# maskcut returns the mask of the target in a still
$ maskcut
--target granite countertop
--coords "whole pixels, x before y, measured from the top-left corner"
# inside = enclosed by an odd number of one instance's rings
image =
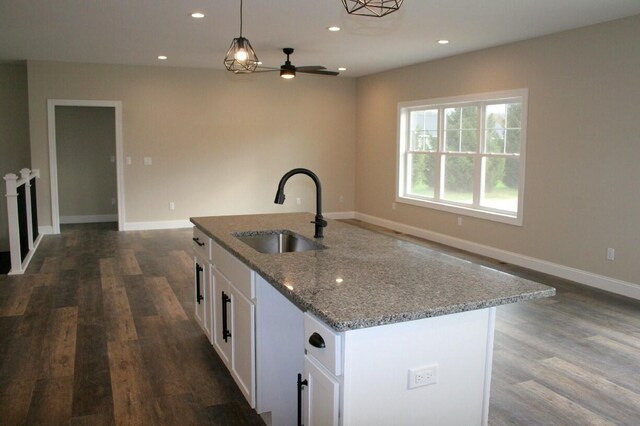
[[[315,216],[309,213],[201,217],[191,218],[191,222],[261,276],[302,310],[311,312],[337,331],[343,331],[456,313],[555,295],[554,288],[524,279],[464,260],[421,246],[344,223],[331,220],[324,230],[323,250],[277,254],[259,253],[235,237],[234,233],[252,231],[288,229],[313,240],[314,225],[309,223]]]

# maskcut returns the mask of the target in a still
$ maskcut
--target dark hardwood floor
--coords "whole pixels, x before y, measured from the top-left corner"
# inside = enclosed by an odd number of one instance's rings
[[[0,425],[39,424],[164,424],[261,425],[261,419],[251,410],[193,318],[191,230],[117,232],[112,224],[65,226],[61,235],[45,236],[25,276],[0,276]],[[490,425],[639,425],[640,417],[640,302],[635,301],[384,229],[352,221],[346,221],[557,287],[557,297],[498,307],[490,413]]]
[[[170,425],[208,424],[215,425],[262,425],[262,421],[248,405],[203,333],[193,320],[191,230],[178,230],[143,232],[116,232],[114,224],[64,226],[61,235],[44,237],[25,276],[0,276],[0,424],[95,425],[111,424]]]

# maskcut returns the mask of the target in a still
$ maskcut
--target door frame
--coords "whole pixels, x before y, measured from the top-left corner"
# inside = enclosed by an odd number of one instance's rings
[[[118,231],[123,231],[125,227],[124,166],[123,138],[122,123],[122,101],[90,100],[47,99],[49,152],[50,183],[51,189],[51,214],[53,233],[60,234],[59,196],[58,191],[57,157],[56,144],[56,131],[55,108],[57,106],[100,107],[110,107],[114,108],[115,116],[115,146],[117,189],[118,227]]]

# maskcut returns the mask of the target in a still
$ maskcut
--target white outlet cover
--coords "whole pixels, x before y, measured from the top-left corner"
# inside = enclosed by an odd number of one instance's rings
[[[436,384],[438,380],[438,365],[436,364],[431,365],[409,369],[408,385],[408,389],[413,389],[419,387]]]
[[[131,165],[132,163],[132,158],[130,157],[126,157],[126,163],[127,165]]]
[[[151,165],[152,163],[152,158],[150,157],[144,157],[144,161],[143,159],[144,165]]]

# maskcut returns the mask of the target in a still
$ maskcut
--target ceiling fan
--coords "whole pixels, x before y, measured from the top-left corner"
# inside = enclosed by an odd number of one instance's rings
[[[286,56],[286,62],[278,68],[258,67],[260,70],[255,72],[265,72],[280,71],[280,77],[287,79],[291,79],[295,77],[297,72],[302,73],[315,74],[333,76],[339,75],[338,72],[328,70],[323,66],[303,66],[297,67],[290,62],[290,55],[294,53],[294,48],[284,48],[283,52]]]

